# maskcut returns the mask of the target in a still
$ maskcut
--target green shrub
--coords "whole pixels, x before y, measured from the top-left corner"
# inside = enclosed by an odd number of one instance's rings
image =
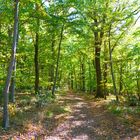
[[[109,106],[108,107],[108,108],[113,114],[120,115],[123,111],[121,107],[119,106],[112,105],[114,106],[111,105]]]
[[[48,94],[37,94],[36,97],[36,107],[41,107],[49,105],[47,104],[53,101],[54,99],[52,97],[51,93],[46,93]]]
[[[136,106],[140,105],[140,101],[139,100],[135,95],[133,95],[129,96],[126,100],[127,104],[130,106]]]

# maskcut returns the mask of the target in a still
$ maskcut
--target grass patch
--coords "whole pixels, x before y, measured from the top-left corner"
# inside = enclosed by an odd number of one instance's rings
[[[119,103],[115,101],[112,101],[108,103],[107,108],[108,110],[114,114],[118,115],[122,115],[122,116],[127,114],[136,115],[140,114],[140,106],[129,106],[127,103],[126,105],[124,101],[124,103]]]
[[[53,105],[55,104],[51,105],[48,109],[48,111],[53,112],[53,113],[59,115],[57,114],[67,113],[71,111],[69,107],[65,106]]]
[[[88,93],[83,92],[79,92],[77,93],[73,93],[85,99],[86,100],[95,100],[95,96],[93,94],[86,92]]]

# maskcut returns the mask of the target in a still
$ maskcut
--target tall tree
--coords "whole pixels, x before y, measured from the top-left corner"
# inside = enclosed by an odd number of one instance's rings
[[[113,85],[114,93],[116,96],[116,101],[119,101],[118,95],[117,91],[115,78],[113,68],[113,63],[112,56],[112,52],[110,40],[111,32],[111,24],[110,26],[108,35],[109,41],[108,40],[109,44],[108,42],[109,46],[108,44],[109,50],[109,54],[110,66],[112,79]]]
[[[58,51],[56,64],[55,77],[54,78],[52,90],[52,95],[54,96],[55,95],[56,81],[57,83],[58,74],[59,66],[60,56],[61,46],[63,38],[64,24],[63,24],[61,29],[59,42],[58,47]]]
[[[39,54],[38,49],[39,51],[39,18],[37,18],[36,21],[36,29],[37,27],[35,34],[35,42],[34,46],[35,52],[34,57],[35,71],[35,92],[36,94],[39,93],[39,61],[38,63],[39,59],[38,58]],[[36,11],[38,11],[38,4],[36,4]]]
[[[15,8],[14,11],[14,26],[13,39],[12,50],[11,54],[11,58],[10,62],[7,76],[5,86],[3,91],[4,97],[3,113],[3,126],[6,130],[9,126],[9,121],[8,106],[8,97],[10,82],[12,74],[13,68],[15,62],[16,54],[17,42],[18,26],[18,12],[19,4],[19,0],[15,0],[14,3]]]

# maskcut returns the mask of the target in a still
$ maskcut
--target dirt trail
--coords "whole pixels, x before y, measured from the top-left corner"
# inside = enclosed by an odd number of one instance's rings
[[[32,124],[24,123],[29,126],[29,129],[24,129],[25,125],[24,127],[22,126],[15,130],[15,127],[11,126],[14,130],[15,131],[10,131],[7,133],[0,134],[0,140],[7,140],[8,137],[13,140],[140,140],[140,128],[138,128],[131,123],[125,122],[125,118],[119,118],[107,111],[106,107],[106,102],[104,101],[100,101],[90,100],[86,98],[84,98],[84,96],[68,93],[69,94],[59,96],[59,100],[58,98],[55,103],[50,104],[46,109],[43,109],[47,112],[49,112],[49,108],[54,113],[52,117],[47,118],[46,116],[42,115],[42,110],[33,111],[27,112],[31,114],[30,115],[26,115],[27,119],[29,119],[28,116],[32,116],[30,121],[31,123]],[[70,111],[67,113],[62,109],[66,106]],[[42,116],[42,122],[41,120],[38,116]],[[23,129],[23,133],[19,130]]]
[[[73,110],[71,114],[65,118],[67,119],[59,125],[51,132],[50,136],[46,136],[45,139],[48,140],[122,140],[129,140],[131,139],[140,140],[140,136],[138,136],[138,132],[135,127],[131,124],[124,124],[123,121],[117,118],[106,110],[103,102],[101,101],[95,102],[91,101],[87,101],[84,99],[75,95],[68,95],[59,99],[62,104],[66,104],[69,105],[72,109]]]

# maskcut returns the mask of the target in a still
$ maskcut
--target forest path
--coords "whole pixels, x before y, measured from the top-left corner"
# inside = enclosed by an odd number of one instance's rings
[[[11,140],[9,139],[16,140],[140,140],[140,128],[126,118],[118,117],[113,114],[107,110],[107,101],[103,100],[96,100],[91,97],[93,96],[87,96],[85,93],[81,94],[77,94],[69,92],[67,94],[63,93],[58,94],[56,100],[50,103],[45,107],[41,107],[39,108],[31,104],[32,109],[30,108],[26,111],[17,116],[13,116],[13,120],[11,117],[11,128],[7,131],[0,129],[0,140]],[[24,106],[21,106],[21,111]],[[25,106],[26,109],[29,106]]]
[[[104,101],[100,101],[88,100],[80,96],[74,95],[76,94],[68,94],[65,96],[61,96],[59,99],[59,104],[62,106],[68,105],[71,109],[71,113],[65,117],[60,115],[60,116],[64,120],[49,134],[50,135],[45,137],[46,140],[122,140],[129,140],[131,139],[140,140],[140,136],[138,136],[138,131],[136,131],[136,128],[130,123],[126,124],[125,125],[124,120],[119,119],[114,115],[107,111],[106,107],[106,102]]]

